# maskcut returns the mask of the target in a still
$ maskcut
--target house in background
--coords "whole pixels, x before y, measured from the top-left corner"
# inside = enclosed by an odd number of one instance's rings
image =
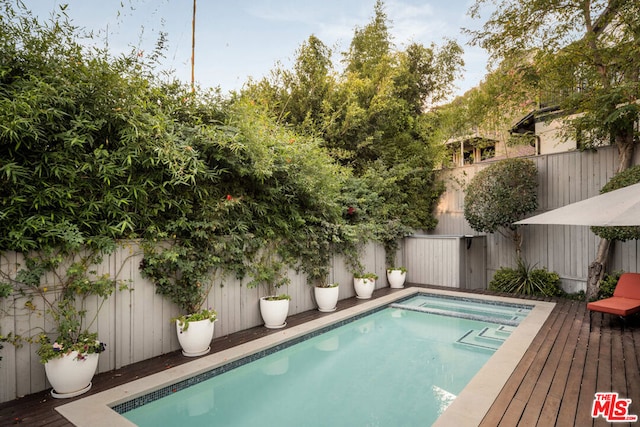
[[[578,133],[566,137],[566,127],[565,120],[569,117],[557,106],[539,108],[530,112],[517,121],[508,131],[509,136],[508,140],[521,139],[523,143],[507,144],[496,138],[490,138],[477,133],[449,140],[445,144],[449,152],[450,167],[460,167],[490,160],[568,152],[580,149],[583,141],[589,136]],[[600,147],[610,145],[609,141],[598,141],[596,145]]]
[[[529,156],[537,154],[535,146],[529,143],[513,145],[508,145],[498,139],[482,136],[478,133],[449,140],[445,144],[449,153],[447,157],[449,161],[448,167],[462,167],[486,161],[493,161],[508,158]]]
[[[495,157],[495,151],[499,141],[481,136],[477,133],[449,140],[445,144],[449,153],[452,167],[458,167],[472,164]]]
[[[557,106],[540,108],[529,113],[517,122],[509,131],[512,136],[530,135],[533,137],[534,151],[534,155],[557,153],[575,150],[577,147],[577,142],[576,138],[563,139],[562,135],[564,114],[562,114]]]

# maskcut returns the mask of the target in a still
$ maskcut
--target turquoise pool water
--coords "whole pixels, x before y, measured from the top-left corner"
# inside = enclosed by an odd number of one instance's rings
[[[400,303],[392,304],[391,306],[428,313],[459,317],[512,326],[517,326],[531,311],[533,307],[529,305],[515,304],[460,297],[453,298],[434,294],[421,294]]]
[[[513,326],[434,314],[408,309],[390,307],[376,312],[258,359],[222,373],[184,389],[121,414],[139,426],[373,426],[430,426],[513,330]],[[412,298],[401,304],[421,307],[425,304]]]

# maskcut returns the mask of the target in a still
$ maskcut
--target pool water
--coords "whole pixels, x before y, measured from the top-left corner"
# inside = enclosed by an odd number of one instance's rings
[[[142,427],[149,426],[372,426],[431,425],[453,400],[512,331],[514,327],[463,318],[438,315],[409,309],[389,307],[226,372],[122,414],[126,418]],[[413,305],[416,301],[408,300],[404,304]]]
[[[494,301],[480,300],[472,298],[454,298],[432,294],[421,294],[400,303],[391,304],[392,307],[401,308],[442,315],[466,318],[505,325],[516,326],[531,312],[533,306],[520,304],[504,303]]]

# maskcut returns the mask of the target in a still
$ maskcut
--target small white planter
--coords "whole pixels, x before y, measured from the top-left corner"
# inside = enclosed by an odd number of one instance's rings
[[[278,329],[286,326],[286,318],[288,314],[289,306],[289,299],[268,300],[269,297],[261,297],[259,302],[260,310],[265,326],[266,327],[272,329]]]
[[[183,355],[189,357],[195,357],[203,355],[210,351],[210,344],[213,338],[215,322],[211,322],[208,318],[203,320],[195,321],[190,321],[186,330],[183,329],[183,325],[180,320],[176,320],[176,327],[178,340],[182,348]]]
[[[59,358],[52,359],[44,364],[46,376],[53,389],[51,392],[52,397],[57,398],[71,398],[85,393],[90,390],[92,385],[91,381],[96,371],[99,357],[98,353],[87,354],[81,359],[77,359],[78,353],[76,350]]]
[[[375,279],[359,278],[354,278],[354,287],[356,294],[357,299],[370,299],[375,288]]]
[[[318,306],[318,310],[322,312],[334,312],[337,308],[337,304],[339,296],[339,286],[332,287],[314,287],[314,294],[316,302]]]
[[[391,288],[403,288],[405,281],[406,277],[406,273],[398,269],[391,269],[387,271],[387,277],[389,284]]]

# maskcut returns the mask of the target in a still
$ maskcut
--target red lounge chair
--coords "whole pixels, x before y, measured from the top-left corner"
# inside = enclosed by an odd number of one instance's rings
[[[590,312],[590,322],[591,320],[591,314],[595,311],[620,316],[623,320],[628,316],[640,311],[640,273],[624,273],[620,276],[612,297],[588,303],[587,307]]]

